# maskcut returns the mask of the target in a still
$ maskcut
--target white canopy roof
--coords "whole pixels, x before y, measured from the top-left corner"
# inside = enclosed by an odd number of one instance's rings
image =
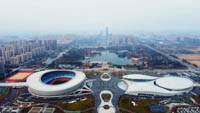
[[[152,80],[157,78],[159,77],[149,76],[141,74],[129,74],[131,75],[127,75],[123,76],[123,79],[135,79],[138,80],[136,79],[148,80]]]
[[[189,88],[193,86],[193,81],[187,78],[179,77],[163,77],[161,78],[160,78],[156,80],[156,84],[160,86],[168,89],[177,90],[185,89]]]
[[[180,94],[184,92],[186,92],[190,91],[194,84],[193,85],[193,81],[188,78],[178,77],[156,77],[145,75],[135,74],[131,74],[133,75],[127,75],[123,77],[125,82],[127,83],[128,87],[126,91],[127,94],[137,94],[139,93],[154,94],[169,95]],[[141,81],[141,82],[129,80],[131,79],[138,79],[151,80],[149,81]]]

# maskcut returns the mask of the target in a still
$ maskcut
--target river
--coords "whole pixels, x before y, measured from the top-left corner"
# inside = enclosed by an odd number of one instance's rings
[[[58,54],[57,57],[53,58],[48,57],[48,58],[45,62],[44,61],[45,65],[50,65],[51,64],[56,60],[62,57],[64,53],[65,54],[67,51],[68,50],[64,51]]]

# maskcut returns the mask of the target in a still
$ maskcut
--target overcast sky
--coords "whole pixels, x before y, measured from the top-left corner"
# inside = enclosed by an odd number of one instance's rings
[[[0,0],[0,33],[7,32],[19,32],[21,33],[25,32],[52,33],[56,32],[63,33],[97,33],[104,30],[107,25],[113,33],[131,33],[137,31],[189,31],[200,31],[200,0]]]

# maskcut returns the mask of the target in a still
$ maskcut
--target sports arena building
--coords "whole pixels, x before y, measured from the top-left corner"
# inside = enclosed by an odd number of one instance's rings
[[[70,70],[47,70],[43,71],[37,72],[28,77],[27,81],[27,85],[30,93],[34,95],[41,96],[55,96],[69,94],[78,89],[82,88],[85,82],[86,77],[84,73],[78,71]]]
[[[15,87],[13,88],[27,87],[30,94],[31,93],[33,96],[50,98],[53,97],[61,97],[78,96],[90,94],[92,93],[91,86],[92,88],[92,79],[87,79],[85,74],[79,71],[71,70],[65,70],[56,69],[52,70],[46,70],[33,73],[34,72],[21,72],[14,75],[5,80],[7,82],[3,83],[0,83],[0,87]]]
[[[123,80],[127,86],[125,90],[126,90],[126,94],[138,95],[139,94],[145,94],[162,95],[167,96],[178,95],[191,91],[194,85],[194,83],[191,79],[183,77],[175,77],[169,76],[159,77],[155,77],[146,75],[138,74],[133,74],[129,75],[123,76]]]

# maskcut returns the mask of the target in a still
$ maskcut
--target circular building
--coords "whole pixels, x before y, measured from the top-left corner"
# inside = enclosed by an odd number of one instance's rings
[[[85,74],[81,72],[72,70],[44,70],[46,71],[42,71],[35,73],[28,77],[27,82],[29,88],[29,92],[35,95],[42,96],[57,96],[70,93],[82,87],[83,84],[86,78]]]
[[[177,91],[186,90],[192,87],[193,85],[193,81],[189,80],[191,79],[180,77],[163,77],[158,79],[155,81],[155,83],[156,85],[162,88],[166,88],[165,89]]]

